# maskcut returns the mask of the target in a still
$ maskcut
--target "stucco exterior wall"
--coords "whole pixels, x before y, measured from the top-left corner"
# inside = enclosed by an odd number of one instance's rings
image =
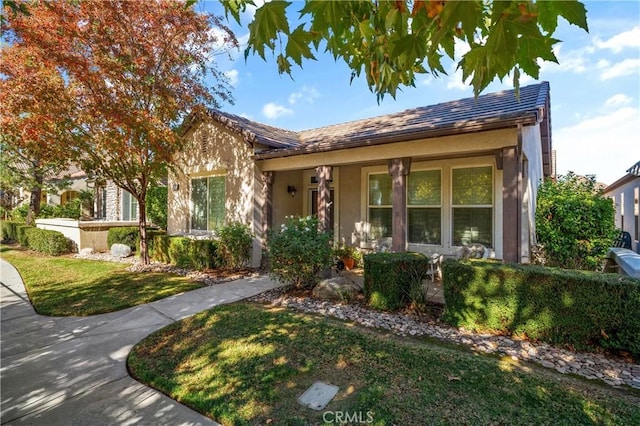
[[[187,142],[184,151],[175,158],[175,163],[179,170],[177,173],[169,173],[168,184],[168,234],[186,234],[193,233],[190,222],[191,218],[191,179],[219,175],[225,175],[225,222],[238,221],[251,227],[255,233],[260,230],[254,224],[257,215],[261,218],[254,203],[255,197],[259,194],[262,187],[259,170],[252,159],[252,149],[241,137],[216,123],[208,120],[198,124],[185,135]],[[255,259],[262,236],[257,234],[254,243],[254,258],[251,263],[256,267],[260,259]]]

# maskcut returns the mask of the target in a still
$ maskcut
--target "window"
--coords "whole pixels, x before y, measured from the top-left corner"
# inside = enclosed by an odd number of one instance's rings
[[[78,199],[79,197],[79,192],[71,190],[62,193],[60,201],[60,205],[64,206],[73,200]]]
[[[138,219],[138,203],[136,199],[127,191],[123,190],[122,195],[122,220],[127,221],[134,221]]]
[[[370,238],[375,239],[386,237],[391,237],[392,233],[392,181],[391,176],[387,173],[382,174],[370,174],[368,180],[369,193],[368,194],[368,220],[371,225],[371,229]]]
[[[461,168],[452,170],[452,205],[453,227],[453,245],[461,245],[475,243],[479,243],[492,248],[493,224],[493,183],[492,166],[485,167]]]
[[[407,177],[408,195],[407,199],[408,231],[408,239],[409,243],[441,245],[441,174],[440,170],[430,170],[413,172]]]
[[[213,230],[223,226],[225,222],[225,175],[191,179],[191,201],[192,205],[191,230]]]

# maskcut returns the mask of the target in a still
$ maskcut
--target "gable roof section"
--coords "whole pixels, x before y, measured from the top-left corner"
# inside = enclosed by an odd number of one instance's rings
[[[396,113],[313,129],[295,132],[255,122],[242,117],[217,110],[209,109],[208,114],[211,118],[243,136],[246,142],[263,144],[267,149],[256,153],[256,158],[260,159],[379,144],[405,141],[464,133],[534,124],[549,116],[546,110],[549,97],[549,86],[548,81],[520,88],[520,99],[516,98],[514,90],[509,90],[422,107],[410,109]]]

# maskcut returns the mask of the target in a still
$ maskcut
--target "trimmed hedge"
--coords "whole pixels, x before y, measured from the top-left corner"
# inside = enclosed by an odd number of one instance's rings
[[[18,226],[24,225],[24,222],[12,221],[2,221],[0,224],[1,235],[2,241],[13,242],[18,241],[18,237],[17,230]]]
[[[429,257],[419,253],[375,253],[364,256],[364,294],[370,306],[377,309],[388,310],[395,310],[404,306],[409,302],[412,283],[417,280],[421,281],[429,267]]]
[[[129,246],[132,251],[136,251],[136,249],[139,243],[140,236],[138,227],[115,227],[109,229],[107,237],[108,248],[115,244],[124,244]]]
[[[597,346],[630,352],[637,360],[640,355],[640,281],[618,275],[566,270],[536,266],[514,265],[476,261],[459,262],[450,259],[443,262],[443,283],[446,306],[443,320],[454,326],[462,326],[474,330],[489,330],[510,333],[553,343],[569,344],[579,349],[592,349]]]
[[[27,230],[32,229],[36,229],[34,228],[36,227],[22,224],[16,227],[16,232],[17,240],[21,246],[27,248],[29,247]]]
[[[174,236],[170,236],[163,234],[155,234],[148,240],[151,242],[149,248],[150,257],[154,260],[175,265],[184,268],[199,269],[214,268],[219,267],[222,263],[218,254],[218,245],[217,241],[211,240],[197,240],[185,237]]]
[[[28,244],[28,248],[43,253],[53,256],[58,256],[62,254],[70,252],[70,241],[61,232],[50,230],[45,230],[33,227],[25,227],[24,232]]]

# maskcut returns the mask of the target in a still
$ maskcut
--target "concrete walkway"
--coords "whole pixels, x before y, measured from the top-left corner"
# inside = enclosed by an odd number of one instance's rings
[[[20,276],[10,264],[0,259],[0,286],[1,346],[0,350],[1,424],[62,425],[200,425],[216,423],[133,379],[127,374],[126,359],[133,345],[151,333],[171,323],[217,305],[234,302],[279,286],[266,277],[248,278],[204,288],[117,312],[87,317],[47,317],[36,314],[30,303]]]

